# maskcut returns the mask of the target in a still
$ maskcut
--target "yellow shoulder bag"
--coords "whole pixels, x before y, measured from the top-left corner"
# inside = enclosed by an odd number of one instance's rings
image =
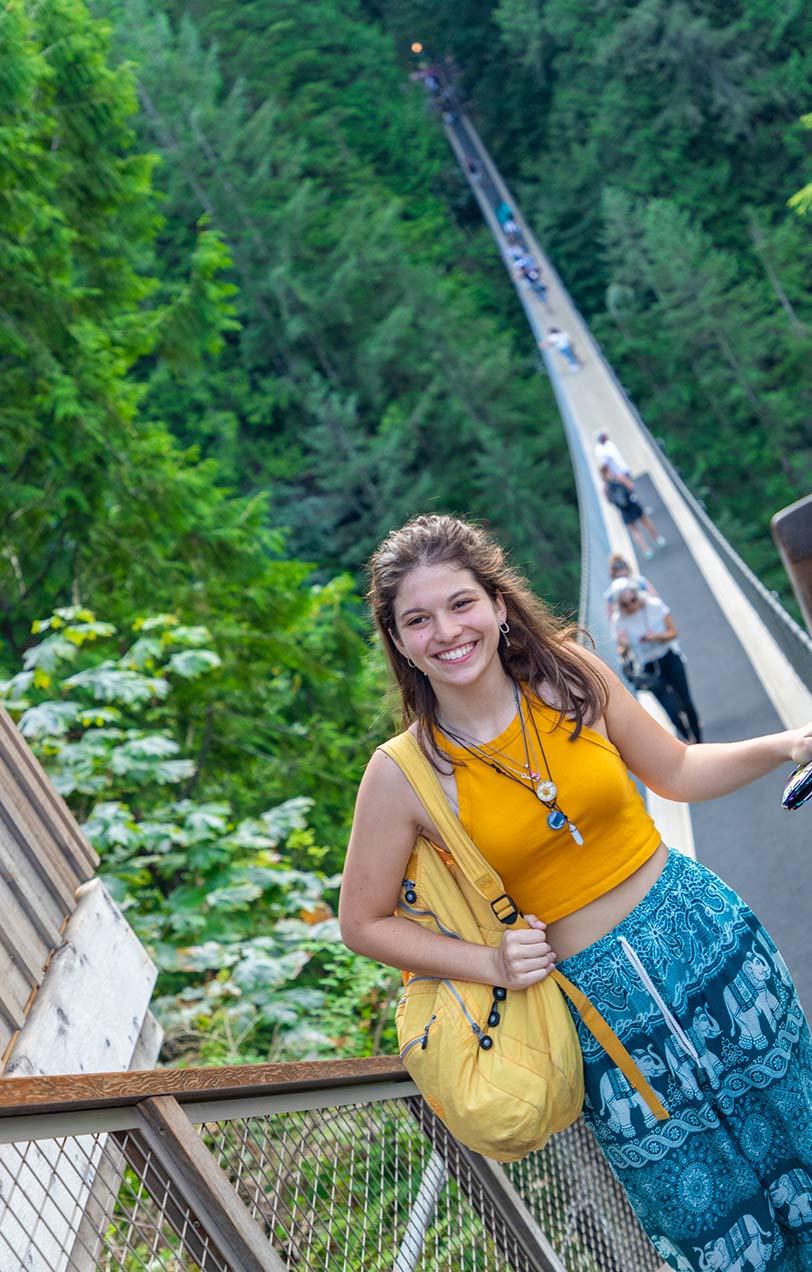
[[[637,1065],[593,1004],[555,968],[543,981],[518,992],[471,982],[409,974],[395,1017],[402,1061],[426,1101],[461,1144],[498,1161],[513,1161],[543,1147],[550,1135],[572,1123],[580,1115],[584,1094],[582,1058],[576,1028],[561,991],[569,997],[585,1024],[660,1120],[670,1116]],[[485,861],[451,809],[435,773],[413,734],[407,731],[380,747],[400,766],[444,840],[446,852],[419,836],[408,863],[396,912],[429,929],[464,941],[499,946],[506,926],[527,926],[494,869]]]

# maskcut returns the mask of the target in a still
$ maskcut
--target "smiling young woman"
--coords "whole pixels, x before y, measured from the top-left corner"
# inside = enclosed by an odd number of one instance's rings
[[[340,914],[342,937],[352,949],[415,974],[521,989],[544,978],[556,964],[593,1002],[628,1049],[647,1058],[649,1080],[672,1112],[669,1121],[652,1123],[602,1048],[576,1017],[584,1058],[585,1114],[646,1229],[672,1267],[706,1269],[723,1250],[759,1240],[759,1268],[801,1272],[812,1249],[812,1220],[796,1198],[812,1193],[812,1106],[809,1095],[810,1037],[792,982],[775,946],[743,901],[707,869],[665,847],[629,773],[669,800],[700,800],[726,794],[786,763],[812,760],[812,726],[730,744],[686,746],[658,726],[593,652],[575,643],[576,630],[552,616],[484,530],[452,517],[424,515],[389,535],[371,560],[370,606],[402,699],[404,721],[434,766],[450,805],[526,917],[530,928],[506,932],[498,948],[466,942],[395,915],[407,861],[419,833],[443,848],[442,839],[401,770],[385,752],[373,753],[360,787],[342,887]]]

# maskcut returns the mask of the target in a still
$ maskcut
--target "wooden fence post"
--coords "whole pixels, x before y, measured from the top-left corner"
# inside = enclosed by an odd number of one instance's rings
[[[152,1154],[170,1179],[175,1195],[181,1197],[199,1223],[198,1233],[206,1233],[234,1272],[285,1272],[285,1266],[218,1164],[203,1143],[198,1133],[175,1099],[167,1096],[149,1098],[138,1105],[139,1131]]]

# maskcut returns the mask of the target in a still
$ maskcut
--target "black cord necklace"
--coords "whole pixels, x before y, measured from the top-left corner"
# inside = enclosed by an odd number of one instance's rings
[[[513,771],[473,739],[468,739],[440,722],[440,728],[453,741],[473,757],[521,786],[548,808],[547,825],[554,831],[561,830],[566,824],[576,844],[583,845],[583,838],[577,827],[557,803],[557,788],[553,779],[542,741],[533,715],[528,706],[528,711],[548,778],[544,781],[532,762],[518,685],[513,681],[514,694],[520,725],[526,762],[522,770]]]

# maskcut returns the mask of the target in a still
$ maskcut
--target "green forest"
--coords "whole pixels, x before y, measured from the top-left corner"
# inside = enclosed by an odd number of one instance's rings
[[[9,0],[0,17],[0,426],[2,502],[1,698],[100,851],[103,878],[161,969],[156,1009],[166,1032],[162,1063],[185,1064],[370,1054],[393,1049],[392,1008],[400,978],[343,948],[334,915],[356,784],[371,749],[397,725],[363,602],[365,561],[382,534],[419,510],[450,510],[486,520],[545,597],[563,614],[577,608],[580,549],[575,488],[560,421],[512,287],[414,71],[411,41],[456,64],[459,87],[484,140],[651,429],[725,534],[770,589],[788,591],[769,533],[769,515],[808,492],[812,475],[812,195],[812,11],[800,2],[501,0],[498,4],[413,0],[241,0]]]

